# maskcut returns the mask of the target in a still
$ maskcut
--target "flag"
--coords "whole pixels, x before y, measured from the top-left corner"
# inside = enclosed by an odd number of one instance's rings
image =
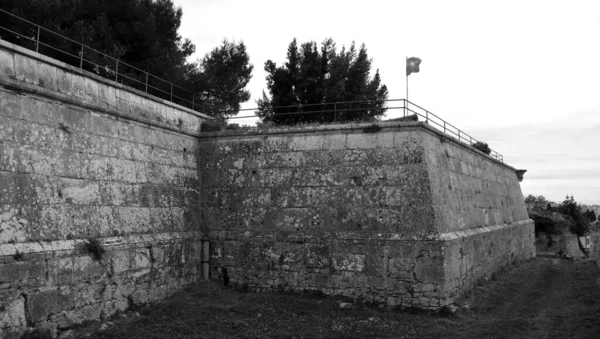
[[[411,57],[406,59],[406,74],[407,76],[411,74],[411,73],[415,73],[419,72],[419,66],[422,60],[416,57]]]

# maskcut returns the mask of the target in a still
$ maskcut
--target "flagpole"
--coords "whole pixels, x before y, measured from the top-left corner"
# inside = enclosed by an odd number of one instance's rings
[[[406,102],[404,111],[404,115],[405,117],[407,116],[408,100],[408,72],[409,71],[405,70],[406,82]],[[408,63],[408,58],[406,55],[406,60],[405,65],[409,64]]]

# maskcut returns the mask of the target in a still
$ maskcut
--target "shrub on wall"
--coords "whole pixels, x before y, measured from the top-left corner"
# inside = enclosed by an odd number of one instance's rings
[[[221,131],[226,129],[227,123],[225,120],[219,119],[216,119],[212,120],[207,120],[202,123],[201,127],[201,131],[204,132],[208,132]]]
[[[473,147],[488,155],[491,153],[491,150],[487,143],[481,142],[479,141],[471,145]]]

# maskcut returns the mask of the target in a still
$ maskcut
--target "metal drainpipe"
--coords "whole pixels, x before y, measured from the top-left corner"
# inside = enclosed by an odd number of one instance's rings
[[[202,243],[202,261],[201,259],[202,267],[202,272],[201,272],[203,281],[204,280],[209,280],[209,241],[205,239]]]

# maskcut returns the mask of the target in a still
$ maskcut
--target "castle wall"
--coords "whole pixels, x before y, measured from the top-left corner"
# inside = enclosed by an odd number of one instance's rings
[[[197,135],[204,115],[156,98],[0,40],[0,338],[17,336],[28,327],[46,328],[55,333],[83,321],[109,316],[134,304],[163,298],[182,287],[198,280],[202,234],[199,222],[199,174],[197,166]]]
[[[202,178],[202,218],[211,238],[213,274],[227,274],[229,281],[255,289],[273,289],[303,291],[317,291],[396,306],[436,309],[449,303],[479,279],[484,278],[504,265],[534,256],[533,222],[528,219],[515,170],[438,132],[424,123],[393,123],[321,126],[298,128],[279,128],[266,131],[206,133],[200,139]]]

